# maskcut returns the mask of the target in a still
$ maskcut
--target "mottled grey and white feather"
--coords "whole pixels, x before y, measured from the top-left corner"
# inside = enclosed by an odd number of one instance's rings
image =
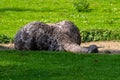
[[[58,51],[62,51],[79,52],[90,52],[89,50],[91,49],[80,47],[81,39],[80,33],[79,30],[74,23],[64,20],[66,21],[58,22],[60,23],[50,24],[46,24],[42,22],[33,22],[29,23],[22,28],[18,31],[15,37],[14,44],[16,49],[21,50],[43,50]]]

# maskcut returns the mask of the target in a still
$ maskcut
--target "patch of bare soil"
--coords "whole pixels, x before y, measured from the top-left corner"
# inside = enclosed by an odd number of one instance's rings
[[[86,47],[92,45],[97,45],[99,48],[99,52],[106,53],[120,53],[120,42],[118,41],[100,41],[98,42],[92,42],[82,43],[81,46]]]
[[[0,50],[13,50],[14,48],[14,44],[10,43],[8,44],[0,44]]]
[[[120,53],[120,41],[100,41],[98,42],[92,42],[82,43],[81,46],[83,47],[87,47],[91,45],[97,45],[99,48],[99,52],[102,53]],[[0,50],[14,50],[14,44],[0,44]]]

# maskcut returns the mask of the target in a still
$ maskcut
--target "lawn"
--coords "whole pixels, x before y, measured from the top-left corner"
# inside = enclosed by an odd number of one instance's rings
[[[67,52],[59,52],[37,51],[28,51],[6,50],[1,50],[0,53],[0,80],[120,80],[120,55],[102,54],[75,54]],[[18,29],[19,29],[24,25],[30,22],[35,21],[41,21],[47,23],[53,23],[58,22],[64,20],[68,20],[72,21],[77,25],[80,30],[89,30],[87,31],[94,29],[113,30],[115,32],[120,31],[120,1],[118,0],[88,0],[88,1],[90,5],[89,7],[90,11],[87,11],[77,12],[74,8],[72,0],[0,0],[0,34],[4,34],[8,36],[13,38]],[[0,35],[0,44],[3,40],[9,40],[6,36],[2,36],[2,40],[1,37]],[[86,37],[90,38],[88,39],[94,38],[91,35]],[[106,33],[104,35],[106,41]],[[116,38],[119,35],[115,35]],[[96,34],[93,35],[94,37]],[[98,34],[101,35],[101,33]],[[88,35],[90,34],[85,34]]]
[[[0,79],[3,80],[120,80],[120,66],[120,55],[112,55],[108,54],[104,55],[100,54],[76,54],[65,52],[56,52],[38,51],[17,51],[15,50],[11,51],[7,50],[9,51],[0,51]]]
[[[88,1],[90,5],[89,7],[90,11],[84,12],[86,11],[81,12],[77,12],[74,8],[72,0],[34,0],[35,1],[31,0],[0,0],[0,34],[5,34],[8,36],[13,37],[17,31],[21,27],[26,24],[33,21],[42,21],[46,23],[51,23],[58,22],[64,20],[68,20],[72,21],[78,26],[80,30],[87,30],[96,29],[113,30],[120,30],[120,1],[118,0],[88,0]]]

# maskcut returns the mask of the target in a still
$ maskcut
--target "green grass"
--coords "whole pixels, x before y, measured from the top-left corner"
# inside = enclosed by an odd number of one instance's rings
[[[72,0],[33,0],[35,1],[31,0],[0,0],[0,34],[5,34],[11,37],[13,37],[17,31],[21,27],[26,24],[33,21],[42,21],[47,23],[51,23],[58,22],[64,20],[68,20],[72,21],[78,26],[80,30],[84,30],[99,29],[116,30],[120,30],[120,1],[118,0],[88,0],[89,4],[90,2],[90,7],[88,7],[92,10],[88,12],[78,12],[75,10],[74,9]]]
[[[5,51],[0,51],[0,80],[120,80],[120,66],[120,55],[110,55],[106,54],[102,55],[98,54],[73,54],[66,52],[58,52],[36,51],[19,51],[13,50],[11,51],[7,50]],[[35,21],[42,21],[47,23],[51,23],[58,22],[64,20],[69,20],[74,22],[78,27],[81,31],[82,30],[101,29],[106,30],[120,31],[120,1],[118,0],[87,0],[90,4],[90,11],[86,12],[78,12],[74,9],[72,0],[0,0],[0,34],[6,34],[1,37],[0,36],[0,41],[5,40],[5,42],[9,42],[9,38],[7,37],[13,37],[17,31],[19,29],[24,25],[30,22]],[[117,37],[117,35],[114,36]]]
[[[0,80],[120,80],[120,66],[120,55],[112,55],[88,54],[74,54],[66,52],[56,52],[38,51],[16,51],[12,50],[14,51],[0,51]]]

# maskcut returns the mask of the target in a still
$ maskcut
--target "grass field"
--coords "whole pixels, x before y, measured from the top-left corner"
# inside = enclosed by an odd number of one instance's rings
[[[119,68],[120,62],[120,55],[112,55],[88,54],[75,54],[64,52],[52,52],[40,51],[42,52],[36,51],[0,51],[0,80],[120,80],[120,66]]]
[[[37,51],[27,51],[5,50],[1,50],[0,53],[0,80],[120,80],[120,55],[100,54],[74,54],[67,52],[59,52]],[[114,30],[112,31],[120,30],[120,1],[118,0],[88,0],[89,4],[90,2],[90,8],[89,6],[90,11],[77,12],[74,8],[72,0],[0,0],[0,34],[4,34],[10,37],[13,37],[17,31],[19,29],[24,25],[30,22],[35,21],[42,21],[46,23],[51,23],[58,22],[64,20],[69,20],[74,22],[78,27],[81,30],[101,29],[106,30]],[[3,36],[6,40],[9,39]],[[0,36],[0,43],[2,42]],[[118,35],[114,36],[117,37]]]
[[[72,0],[34,0],[35,1],[31,0],[0,0],[0,34],[5,34],[11,37],[13,37],[18,29],[24,25],[29,22],[36,21],[42,21],[47,23],[51,23],[58,22],[64,20],[68,20],[72,21],[78,26],[80,30],[100,29],[115,30],[120,30],[120,1],[118,0],[88,0],[88,1],[90,5],[89,7],[90,11],[86,12],[77,12],[74,8]]]

